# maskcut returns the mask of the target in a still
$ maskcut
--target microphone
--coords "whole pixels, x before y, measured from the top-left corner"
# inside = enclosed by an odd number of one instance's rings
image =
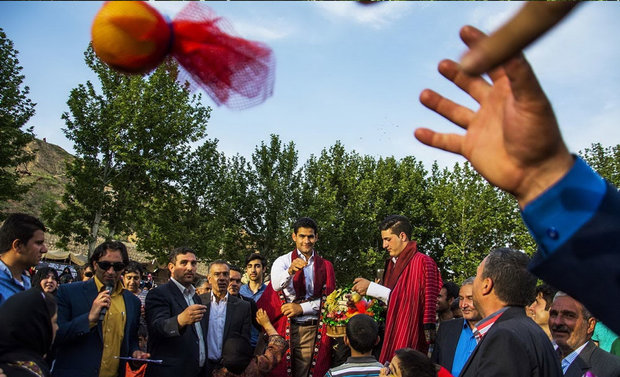
[[[103,307],[100,312],[99,319],[99,321],[103,321],[105,317],[105,315],[107,311],[107,307]],[[114,287],[109,283],[108,282],[104,288],[104,290],[106,290],[108,294],[112,294],[111,293]]]

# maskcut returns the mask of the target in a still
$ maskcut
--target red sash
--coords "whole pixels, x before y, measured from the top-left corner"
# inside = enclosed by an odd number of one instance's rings
[[[383,285],[387,287],[391,290],[393,290],[397,283],[398,279],[413,257],[417,251],[417,245],[415,241],[409,241],[400,255],[399,255],[395,264],[393,263],[390,257],[386,262],[385,270],[383,278]]]
[[[277,332],[289,342],[289,346],[281,362],[267,375],[271,377],[291,377],[291,365],[292,359],[290,343],[290,322],[288,318],[282,315],[281,306],[287,302],[282,291],[275,292],[270,281],[257,304],[258,308],[264,309]],[[335,277],[332,263],[320,257],[315,251],[314,256],[314,281],[313,298],[321,298],[319,320],[323,316],[325,297],[335,290]],[[329,368],[331,360],[330,354],[331,344],[331,338],[326,335],[327,327],[323,321],[319,321],[315,343],[312,362],[309,377],[323,377]],[[306,297],[299,292],[293,281],[297,297]],[[304,282],[303,273],[298,279]],[[293,251],[292,256],[293,261],[297,253]]]

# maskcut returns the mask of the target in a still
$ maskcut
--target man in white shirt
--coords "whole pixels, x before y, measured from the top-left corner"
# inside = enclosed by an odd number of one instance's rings
[[[620,376],[620,357],[611,354],[599,348],[590,340],[596,324],[596,320],[582,304],[571,297],[562,292],[557,292],[549,311],[549,327],[561,359],[561,364],[564,376],[582,376],[588,371],[597,376]]]
[[[322,303],[322,298],[333,291],[335,285],[334,272],[332,264],[318,255],[313,248],[318,239],[317,224],[312,218],[303,217],[297,220],[293,226],[292,238],[296,245],[296,249],[276,259],[273,264],[271,271],[271,288],[280,295],[281,311],[282,316],[276,323],[276,328],[281,329],[286,328],[286,334],[290,336],[290,357],[284,359],[287,364],[286,369],[286,374],[297,377],[323,376],[329,367],[329,346],[324,344],[328,340],[323,331],[325,326],[320,321],[320,311]]]
[[[207,356],[207,308],[196,293],[193,284],[197,267],[196,253],[191,248],[181,247],[173,250],[169,257],[168,268],[171,275],[170,281],[149,291],[146,297],[145,304],[146,318],[149,336],[148,341],[148,349],[153,359],[163,360],[163,364],[150,364],[146,370],[145,377],[189,376],[196,377],[205,375]]]
[[[221,367],[222,349],[227,338],[234,337],[239,337],[244,339],[249,343],[250,339],[251,317],[251,308],[249,303],[228,293],[228,288],[230,281],[230,268],[227,262],[221,260],[217,260],[209,263],[208,276],[208,280],[212,288],[209,302],[206,303],[207,307],[207,319],[208,323],[207,342],[208,353],[207,368],[207,376],[211,375],[212,371]]]

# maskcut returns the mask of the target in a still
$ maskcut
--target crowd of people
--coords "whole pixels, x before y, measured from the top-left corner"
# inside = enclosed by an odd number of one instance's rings
[[[565,147],[550,104],[520,49],[566,14],[575,4],[529,5],[490,39],[470,25],[461,29],[461,38],[471,49],[461,64],[447,60],[440,63],[439,72],[473,97],[481,106],[474,112],[428,89],[419,96],[423,104],[467,131],[463,135],[438,133],[418,128],[414,136],[427,145],[463,155],[491,183],[515,196],[539,250],[532,260],[522,251],[505,248],[493,249],[477,266],[476,275],[457,285],[443,280],[434,260],[419,250],[412,236],[412,226],[405,216],[388,216],[378,227],[388,257],[382,278],[377,282],[356,278],[352,290],[387,303],[385,323],[380,327],[373,318],[359,313],[347,322],[343,341],[351,356],[335,364],[332,343],[321,316],[326,297],[337,287],[333,265],[315,250],[319,226],[309,217],[300,218],[291,226],[295,249],[277,258],[271,266],[269,284],[264,283],[269,263],[259,254],[248,255],[245,268],[249,283],[241,285],[243,271],[222,260],[210,261],[206,282],[196,281],[197,254],[186,246],[172,250],[167,264],[170,280],[144,294],[135,284],[142,272],[131,267],[124,243],[111,241],[100,244],[89,258],[93,279],[58,285],[57,271],[40,269],[31,280],[27,269],[37,265],[46,250],[44,238],[45,227],[37,218],[22,214],[10,215],[0,229],[0,376],[261,376],[265,375],[302,377],[327,376],[620,376],[620,358],[614,354],[618,348],[620,280],[619,226],[620,193]],[[560,11],[524,18],[534,8]],[[498,55],[489,46],[505,41]],[[473,74],[488,73],[491,83]],[[545,282],[537,287],[537,276]]]

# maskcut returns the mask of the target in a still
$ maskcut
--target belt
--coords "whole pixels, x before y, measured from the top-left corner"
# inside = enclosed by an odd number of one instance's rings
[[[306,319],[308,320],[301,321],[293,320],[293,323],[300,326],[316,326],[319,324],[319,320],[317,319]]]

